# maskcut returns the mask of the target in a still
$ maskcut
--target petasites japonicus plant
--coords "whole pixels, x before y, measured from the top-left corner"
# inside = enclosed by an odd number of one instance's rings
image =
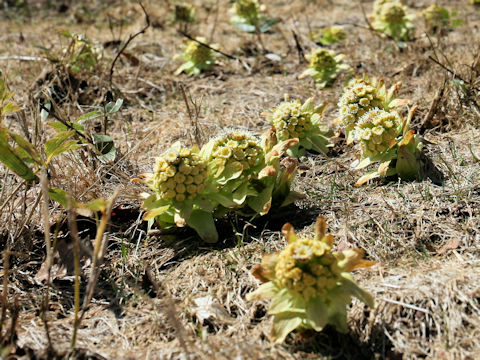
[[[315,235],[313,239],[300,237],[295,234],[293,227],[289,224],[284,225],[282,231],[288,243],[285,249],[277,253],[263,256],[262,263],[254,268],[253,274],[264,283],[255,291],[247,295],[247,300],[253,300],[272,299],[267,314],[274,316],[271,338],[278,343],[282,343],[291,331],[311,329],[321,331],[328,324],[332,325],[340,332],[348,332],[347,319],[347,308],[355,296],[369,306],[374,308],[374,301],[371,295],[357,285],[351,274],[352,270],[373,265],[374,263],[363,259],[364,252],[359,249],[348,249],[338,253],[332,250],[334,239],[332,235],[326,233],[326,220],[322,217],[318,217],[315,226]]]
[[[298,143],[297,139],[291,139],[279,143],[262,140],[246,131],[228,130],[209,141],[201,150],[201,156],[208,165],[209,173],[216,187],[215,192],[208,196],[220,205],[216,212],[216,217],[227,211],[236,211],[244,215],[266,215],[274,202],[280,206],[286,205],[289,199],[295,200],[294,192],[290,193],[290,186],[296,171],[296,163],[284,169],[280,164],[280,159],[288,149]]]
[[[252,33],[257,32],[263,33],[267,31],[281,20],[277,18],[270,18],[264,15],[266,9],[266,5],[261,5],[258,0],[235,0],[233,5],[230,10],[231,16],[231,21],[234,26],[243,31]]]
[[[185,62],[176,70],[175,75],[178,75],[183,72],[189,75],[198,75],[204,71],[211,70],[217,62],[216,58],[218,55],[213,49],[217,48],[216,44],[209,45],[205,38],[198,36],[197,41],[189,40],[186,43],[184,47],[184,53],[176,56],[176,58],[181,58]],[[211,47],[209,47],[204,45],[208,45]]]
[[[153,222],[154,219],[162,228],[189,226],[194,229],[205,242],[217,242],[218,236],[213,219],[214,201],[208,197],[208,193],[214,192],[215,187],[210,180],[207,163],[200,157],[198,147],[186,148],[178,142],[156,159],[153,173],[143,175],[144,181],[154,193],[145,198],[142,207],[146,212],[143,219]]]
[[[355,169],[362,169],[375,162],[380,162],[378,169],[361,177],[356,184],[358,186],[363,184],[369,180],[375,178],[396,175],[405,180],[416,180],[422,179],[425,175],[425,164],[422,152],[423,145],[419,137],[410,128],[410,124],[417,107],[413,107],[409,113],[407,118],[403,119],[395,110],[387,111],[379,109],[371,110],[362,116],[355,126],[354,133],[354,140],[359,143],[361,151],[360,160]]]
[[[290,100],[289,96],[285,95],[285,101],[281,103],[268,114],[266,116],[267,120],[272,124],[276,131],[277,141],[282,141],[295,138],[300,139],[297,145],[287,150],[287,154],[293,157],[298,157],[304,154],[305,150],[313,150],[320,153],[326,154],[331,145],[329,139],[333,134],[329,128],[322,120],[322,116],[326,107],[326,103],[315,105],[313,97],[306,100],[303,104],[298,100]]]
[[[351,80],[344,89],[338,104],[340,115],[337,120],[345,132],[347,143],[350,144],[353,140],[353,136],[352,131],[361,117],[369,111],[373,109],[379,109],[387,111],[398,107],[407,104],[408,100],[397,98],[398,91],[401,87],[401,82],[398,82],[388,89],[386,87],[383,78],[378,79],[374,78],[369,78],[366,74],[362,77],[357,77]]]
[[[299,77],[299,79],[309,76],[313,78],[317,88],[323,88],[332,84],[342,70],[347,70],[351,67],[343,63],[345,56],[341,54],[337,55],[334,51],[320,48],[314,50],[308,55],[306,57],[309,62],[308,67]]]
[[[372,26],[377,30],[383,33],[397,41],[407,41],[412,39],[415,30],[415,26],[413,22],[415,15],[407,13],[407,8],[399,0],[377,0],[374,6],[374,10]]]

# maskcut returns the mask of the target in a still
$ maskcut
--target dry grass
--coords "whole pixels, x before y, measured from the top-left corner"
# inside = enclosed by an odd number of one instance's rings
[[[84,201],[111,194],[117,186],[121,192],[109,232],[110,244],[93,300],[80,327],[74,358],[141,359],[297,359],[302,358],[379,359],[477,359],[480,355],[480,139],[479,95],[469,97],[450,81],[453,76],[427,58],[436,53],[441,61],[463,78],[478,77],[479,70],[471,67],[478,55],[480,13],[462,0],[434,2],[456,10],[465,23],[439,39],[424,36],[422,22],[418,20],[417,40],[402,50],[363,27],[364,21],[357,1],[272,1],[267,4],[271,14],[282,18],[282,24],[261,38],[268,52],[283,56],[279,64],[263,56],[256,37],[236,31],[228,22],[228,1],[197,1],[199,22],[193,25],[193,32],[211,37],[225,52],[241,58],[244,64],[224,58],[214,72],[194,78],[172,75],[179,63],[174,58],[184,40],[171,23],[165,2],[145,2],[153,26],[126,49],[141,62],[135,64],[122,56],[113,73],[114,95],[126,99],[121,111],[109,128],[120,154],[115,165],[93,164],[76,153],[64,155],[52,164],[51,185],[67,189],[75,198]],[[139,173],[150,171],[154,157],[176,140],[192,143],[192,128],[179,87],[184,86],[200,107],[199,127],[205,139],[226,127],[243,127],[259,133],[269,125],[260,114],[280,102],[284,93],[304,99],[312,95],[330,103],[325,120],[332,121],[337,115],[336,103],[347,75],[343,73],[331,89],[316,90],[309,79],[296,80],[306,64],[299,62],[292,31],[297,34],[306,52],[315,45],[308,39],[309,30],[336,23],[346,26],[348,40],[333,46],[357,72],[386,77],[388,83],[403,82],[401,95],[420,107],[413,124],[426,140],[426,153],[447,178],[441,186],[427,180],[420,182],[378,181],[359,188],[352,186],[361,173],[349,167],[358,154],[339,137],[330,157],[311,155],[302,158],[302,169],[294,187],[308,194],[307,200],[278,214],[250,224],[241,219],[229,219],[218,245],[208,247],[186,231],[176,236],[147,234],[138,207],[138,194],[145,189],[128,181]],[[267,302],[247,303],[244,296],[259,285],[249,271],[265,254],[286,246],[278,231],[285,220],[305,234],[311,234],[314,220],[318,214],[325,216],[339,248],[358,247],[366,250],[368,258],[378,262],[377,267],[354,274],[360,285],[373,292],[378,306],[372,311],[355,302],[349,314],[350,334],[342,335],[329,328],[318,334],[290,335],[285,345],[275,345],[267,339],[272,319],[265,315]],[[42,57],[35,44],[60,52],[66,43],[53,29],[66,27],[100,43],[126,38],[144,25],[143,14],[136,3],[117,0],[106,4],[72,5],[63,15],[39,2],[30,17],[10,9],[0,24],[0,67],[24,112],[7,120],[7,126],[20,133],[28,133],[32,141],[41,146],[52,132],[44,123],[38,122],[39,107],[34,95],[53,81],[44,74],[57,74],[53,65],[42,60],[18,61],[11,56]],[[16,353],[31,358],[51,358],[41,316],[45,287],[34,280],[45,256],[40,213],[34,208],[40,197],[40,188],[21,185],[18,178],[1,167],[1,249],[16,252],[11,256],[7,314],[11,322],[17,300]],[[50,307],[46,313],[54,352],[67,355],[73,327],[73,276],[56,263],[57,279],[52,282]],[[69,93],[69,100],[59,105],[63,116],[72,119],[89,110],[89,106],[102,104],[110,89],[107,75],[115,49],[106,47],[104,65],[96,75],[86,77],[87,85]],[[59,225],[58,241],[67,253],[71,250],[65,213],[57,206],[50,209],[52,231]],[[87,246],[95,235],[95,220],[79,217],[80,238]],[[445,79],[448,83],[431,122],[422,122]],[[108,19],[125,19],[126,25],[110,34]],[[83,262],[82,292],[91,269],[88,261]],[[417,12],[435,1],[411,2]],[[203,310],[194,302],[211,296],[211,302]],[[212,313],[203,321],[200,310]],[[364,3],[368,12],[372,3]]]

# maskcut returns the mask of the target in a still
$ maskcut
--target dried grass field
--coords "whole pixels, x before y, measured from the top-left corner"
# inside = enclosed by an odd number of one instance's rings
[[[25,138],[39,150],[55,133],[51,122],[71,121],[121,98],[124,104],[113,115],[84,121],[84,134],[109,134],[116,153],[102,160],[83,147],[53,157],[40,181],[27,181],[0,163],[0,203],[1,293],[0,358],[8,359],[480,359],[480,8],[464,0],[407,0],[408,12],[416,14],[414,39],[401,44],[371,28],[372,1],[336,0],[264,0],[267,15],[281,20],[266,33],[254,34],[241,31],[230,23],[231,0],[193,0],[196,21],[188,25],[173,22],[174,0],[143,0],[141,5],[134,0],[48,1],[0,1],[0,69],[19,110],[0,119],[4,128]],[[302,102],[313,95],[317,103],[328,102],[323,119],[333,130],[332,145],[327,155],[311,152],[301,155],[293,189],[306,195],[304,199],[254,219],[229,213],[216,222],[220,240],[214,244],[205,243],[189,228],[163,229],[142,221],[141,194],[150,190],[133,178],[152,171],[156,158],[178,140],[187,146],[204,143],[227,128],[247,130],[258,135],[271,127],[264,114],[282,102],[285,94]],[[247,301],[245,297],[261,284],[251,271],[264,255],[286,248],[280,228],[289,221],[301,236],[311,236],[318,215],[324,216],[335,240],[334,249],[360,248],[375,266],[352,272],[356,282],[375,297],[376,307],[371,309],[355,299],[348,309],[348,333],[341,333],[329,325],[322,331],[293,332],[279,345],[269,338],[273,317],[267,314],[269,300]],[[423,140],[425,154],[438,175],[408,182],[393,176],[355,186],[357,179],[366,173],[351,166],[359,156],[359,147],[348,145],[338,121],[338,102],[345,84],[353,75],[383,78],[388,85],[402,82],[398,96],[410,102],[399,110],[402,115],[418,105],[410,126]],[[341,71],[330,87],[316,88],[312,78],[298,78],[308,65],[305,55],[322,46],[343,55],[350,70]],[[201,36],[218,46],[218,65],[198,75],[174,74],[183,61],[178,57],[188,36]],[[72,45],[65,32],[83,34],[100,53],[95,67],[72,72],[65,57]],[[445,6],[460,23],[442,31],[430,31],[420,13],[431,4]],[[344,28],[346,39],[331,45],[317,45],[309,34],[333,24]],[[117,196],[103,219],[98,211],[69,212],[73,201],[84,202],[109,197]],[[106,247],[103,262],[92,261],[96,233],[104,224]],[[44,196],[49,186],[65,190],[71,200],[66,207]],[[81,296],[83,313],[73,349],[76,295]],[[52,253],[50,272],[47,254]],[[82,303],[91,290],[91,300]],[[74,268],[78,256],[80,268]]]

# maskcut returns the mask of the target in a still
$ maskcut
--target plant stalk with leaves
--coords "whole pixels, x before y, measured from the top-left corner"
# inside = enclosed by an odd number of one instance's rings
[[[334,240],[333,236],[326,233],[326,220],[322,217],[318,217],[315,226],[315,235],[313,239],[297,237],[291,224],[284,225],[282,231],[288,243],[285,249],[275,254],[265,255],[261,263],[254,268],[253,274],[264,283],[255,291],[247,295],[247,300],[253,300],[272,299],[267,313],[274,317],[271,334],[272,340],[278,343],[283,342],[288,334],[296,329],[301,330],[312,329],[316,331],[322,331],[327,324],[332,324],[339,332],[347,332],[347,309],[354,295],[369,306],[374,308],[374,301],[371,295],[357,285],[350,272],[355,269],[371,266],[375,263],[362,259],[364,252],[358,249],[350,249],[340,252],[332,252]]]

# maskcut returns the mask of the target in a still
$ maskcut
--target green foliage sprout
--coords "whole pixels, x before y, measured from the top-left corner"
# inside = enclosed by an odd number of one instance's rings
[[[330,45],[341,41],[346,39],[347,35],[344,29],[340,27],[336,26],[327,27],[318,31],[319,32],[314,32],[310,34],[310,38],[315,42],[324,45]]]
[[[358,249],[349,249],[342,252],[332,252],[334,237],[326,234],[326,220],[322,217],[318,217],[315,226],[315,237],[311,239],[298,237],[289,223],[283,226],[282,231],[288,242],[286,248],[278,253],[264,256],[261,265],[255,268],[254,273],[263,283],[256,291],[247,295],[247,300],[273,299],[267,312],[274,317],[271,334],[272,340],[278,343],[283,342],[287,335],[296,329],[301,330],[312,329],[320,332],[328,324],[332,324],[339,332],[348,332],[347,317],[347,308],[352,301],[352,297],[356,297],[371,307],[375,306],[372,296],[356,284],[350,273],[354,269],[371,266],[372,262],[363,260],[363,251]]]
[[[275,128],[277,139],[281,141],[294,138],[299,138],[299,143],[286,151],[290,156],[297,157],[301,156],[306,150],[313,150],[325,154],[328,152],[329,142],[329,138],[333,135],[329,128],[322,121],[322,116],[327,104],[325,103],[315,106],[313,98],[307,99],[303,105],[299,100],[290,101],[289,96],[285,94],[285,101],[273,109],[271,113],[267,115],[267,119]]]
[[[308,69],[303,72],[299,77],[299,79],[309,76],[313,77],[317,88],[322,88],[331,85],[341,71],[351,69],[348,65],[343,63],[345,56],[341,54],[337,55],[332,51],[320,48],[312,51],[311,54],[307,55],[307,59],[309,62]]]
[[[455,19],[452,17],[456,16],[456,12],[449,12],[446,8],[436,5],[431,5],[422,12],[422,15],[424,19],[427,29],[432,32],[443,32],[456,27],[462,24],[464,22],[460,19]]]
[[[374,13],[372,26],[377,30],[391,37],[397,41],[407,41],[412,39],[415,27],[412,21],[416,16],[412,14],[407,14],[407,8],[397,0],[378,0],[374,5]]]
[[[231,15],[231,22],[238,28],[243,31],[252,33],[257,32],[263,33],[269,31],[271,27],[278,23],[280,19],[274,18],[269,18],[262,14],[266,9],[265,5],[260,5],[259,0],[236,0],[230,11]]]
[[[211,49],[201,44],[207,44],[207,39],[198,36],[197,41],[189,40],[186,43],[184,47],[184,54],[177,56],[186,62],[176,70],[175,75],[178,75],[183,72],[189,75],[199,75],[201,72],[211,70],[216,63],[217,65],[216,57],[219,55],[214,51],[211,48],[216,48],[216,44],[209,45]]]

